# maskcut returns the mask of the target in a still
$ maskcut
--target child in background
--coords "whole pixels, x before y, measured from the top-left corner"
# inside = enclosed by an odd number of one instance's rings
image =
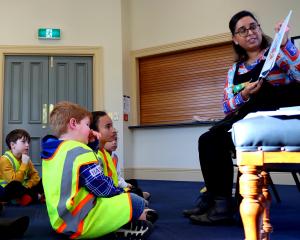
[[[149,235],[152,228],[152,224],[146,220],[146,213],[143,200],[134,194],[124,193],[123,189],[114,186],[112,179],[104,175],[100,167],[98,158],[93,151],[87,145],[89,141],[93,141],[100,136],[98,133],[90,130],[90,124],[92,116],[90,112],[78,105],[70,102],[61,102],[56,104],[50,115],[50,123],[55,136],[45,136],[42,143],[42,157],[43,185],[45,190],[47,210],[52,228],[58,233],[66,235],[71,239],[90,238],[97,238],[110,233],[116,232],[117,237],[124,239],[144,239]]]
[[[110,154],[106,151],[104,147],[107,142],[111,142],[116,139],[117,134],[116,130],[113,126],[113,122],[106,112],[102,111],[97,111],[92,113],[93,115],[93,121],[91,127],[93,130],[98,132],[101,136],[98,146],[93,146],[94,151],[96,151],[101,161],[100,163],[102,168],[105,175],[111,177],[114,183],[114,187],[121,187],[119,184],[119,178],[116,167],[113,162]],[[158,215],[155,211],[151,209],[146,209],[148,210],[146,215],[147,219],[153,223],[158,219]],[[143,194],[140,189],[141,198],[147,204],[146,200],[143,198]],[[125,191],[131,192],[131,188],[127,189],[125,187]],[[130,186],[132,185],[127,185]],[[137,196],[139,195],[134,195]]]
[[[133,179],[127,180],[124,179],[121,174],[121,170],[120,166],[116,152],[115,152],[118,146],[117,139],[117,133],[114,140],[110,142],[106,142],[104,146],[105,150],[111,155],[113,163],[116,168],[118,177],[118,183],[119,187],[126,188],[127,188],[132,192],[142,197],[147,201],[147,205],[148,205],[148,201],[150,198],[150,193],[146,192],[144,192],[139,188],[137,180]]]
[[[42,183],[38,173],[28,155],[29,149],[29,145],[31,138],[27,131],[20,129],[15,129],[9,133],[6,137],[6,143],[9,149],[1,156],[0,163],[0,185],[2,188],[2,201],[12,201],[16,200],[16,202],[23,206],[25,206],[33,202],[43,201],[44,200]]]

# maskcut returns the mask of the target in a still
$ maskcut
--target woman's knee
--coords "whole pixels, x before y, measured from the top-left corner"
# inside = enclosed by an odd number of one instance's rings
[[[205,147],[207,146],[205,145],[211,145],[211,144],[214,140],[215,136],[214,135],[211,131],[208,131],[204,133],[199,137],[198,142],[198,147],[199,149]]]

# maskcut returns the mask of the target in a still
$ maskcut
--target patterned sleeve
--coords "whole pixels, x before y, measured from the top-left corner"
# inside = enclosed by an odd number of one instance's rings
[[[85,187],[92,193],[96,196],[99,197],[111,197],[119,194],[123,192],[123,189],[114,186],[113,182],[111,178],[104,175],[99,165],[95,163],[92,164],[84,165],[80,167],[80,184]]]
[[[236,68],[236,64],[234,64],[229,70],[227,76],[224,89],[223,108],[224,113],[227,114],[231,113],[235,111],[243,105],[246,101],[244,101],[242,97],[240,92],[235,95],[234,96],[233,89],[233,81]]]
[[[276,60],[276,64],[288,75],[291,80],[295,80],[300,81],[300,54],[299,49],[297,49],[295,45],[292,43],[290,39],[289,39],[286,44],[282,47],[281,46],[281,50],[278,55]]]

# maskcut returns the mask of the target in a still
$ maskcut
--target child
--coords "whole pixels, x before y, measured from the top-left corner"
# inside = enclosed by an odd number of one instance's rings
[[[17,200],[15,201],[24,207],[32,202],[36,202],[43,199],[43,189],[40,177],[37,170],[35,169],[29,156],[28,157],[29,145],[31,139],[30,135],[23,129],[15,129],[9,133],[6,137],[6,143],[9,149],[1,156],[0,163],[0,184],[3,189],[1,190],[2,194],[2,201],[6,201]]]
[[[93,121],[91,125],[91,128],[96,131],[102,136],[99,142],[99,146],[93,146],[93,149],[96,150],[98,155],[101,160],[100,164],[102,168],[105,175],[111,177],[115,186],[115,187],[119,187],[124,188],[124,186],[119,184],[120,176],[112,159],[110,154],[106,151],[104,147],[107,142],[110,142],[116,139],[117,135],[116,129],[113,127],[113,123],[111,119],[106,112],[102,111],[92,112],[93,116]],[[125,182],[126,186],[125,191],[134,193],[138,194],[143,198],[143,194],[141,190],[132,186],[132,185]],[[148,209],[146,218],[153,223],[158,219],[158,214],[152,209]],[[145,200],[144,200],[147,205],[149,203]]]
[[[147,202],[148,205],[148,201],[150,198],[150,193],[146,192],[144,192],[139,188],[137,180],[134,179],[126,180],[122,177],[121,172],[120,166],[116,152],[115,152],[118,146],[117,143],[117,134],[115,138],[113,141],[105,143],[104,148],[111,156],[112,157],[112,161],[117,171],[118,179],[118,186],[124,188],[128,188],[130,191],[131,192],[135,193],[140,196],[144,198]]]
[[[71,238],[96,238],[112,232],[117,231],[117,235],[125,238],[136,239],[136,238],[143,239],[148,236],[152,227],[151,222],[145,221],[146,213],[144,210],[144,203],[142,199],[133,194],[123,193],[123,189],[114,186],[112,179],[104,175],[98,163],[97,155],[87,146],[89,141],[99,138],[99,134],[90,130],[91,113],[77,104],[66,102],[60,102],[54,108],[50,115],[50,122],[52,129],[56,136],[47,136],[43,139],[42,148],[42,158],[43,184],[45,192],[47,209],[51,224],[54,230]]]
[[[99,132],[101,135],[101,141],[99,142],[99,146],[93,146],[93,149],[96,150],[99,156],[102,161],[101,163],[103,170],[104,168],[104,173],[108,173],[105,175],[112,177],[116,186],[123,188],[127,188],[129,190],[142,197],[144,197],[142,192],[140,189],[134,188],[133,184],[127,183],[121,175],[120,169],[120,165],[118,163],[117,155],[111,156],[112,152],[116,150],[117,146],[117,132],[113,125],[111,118],[107,114],[106,112],[102,111],[97,111],[92,113],[93,115],[93,122],[90,127],[95,131]],[[150,195],[149,192],[145,194]]]

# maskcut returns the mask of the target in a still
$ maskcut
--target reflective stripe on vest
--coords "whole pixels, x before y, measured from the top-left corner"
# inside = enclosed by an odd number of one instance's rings
[[[102,151],[98,150],[98,155],[100,158],[102,162],[103,166],[103,171],[104,175],[111,177],[114,183],[114,186],[118,187],[118,177],[116,167],[115,167],[111,157],[109,153],[104,149],[100,150]]]
[[[74,160],[80,155],[89,152],[93,152],[90,150],[88,150],[81,147],[76,147],[68,152],[65,159],[62,177],[61,182],[61,193],[58,205],[58,213],[60,218],[63,219],[64,223],[57,231],[68,235],[74,233],[78,236],[77,232],[79,228],[81,223],[85,217],[93,207],[95,198],[93,194],[89,194],[79,203],[75,209],[71,213],[66,207],[66,203],[71,195],[72,191],[72,179],[70,176],[70,171],[72,172]]]
[[[115,167],[117,170],[118,161],[118,157],[114,152],[112,155],[112,160]]]
[[[14,172],[16,172],[18,171],[20,167],[20,163],[19,162],[12,153],[11,151],[6,151],[2,157],[4,157],[9,160],[13,168]],[[22,182],[23,185],[25,185],[28,179],[28,171],[27,169],[24,173],[24,178]],[[4,179],[0,179],[0,184],[3,188],[4,187],[10,182],[5,181]]]
[[[17,169],[14,159],[10,156],[8,152],[5,152],[4,156],[8,159],[13,167],[14,171],[17,171]]]

